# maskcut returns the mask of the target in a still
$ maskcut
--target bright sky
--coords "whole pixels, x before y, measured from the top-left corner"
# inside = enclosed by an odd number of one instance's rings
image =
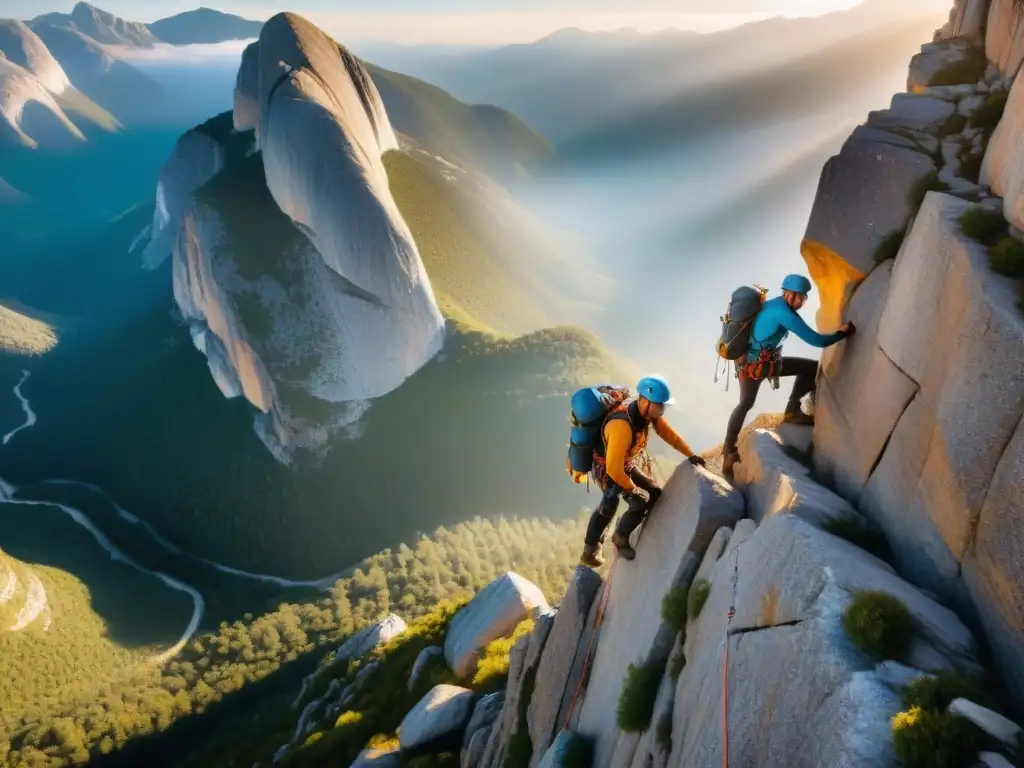
[[[130,20],[150,21],[204,5],[262,21],[283,9],[297,12],[350,43],[359,40],[375,40],[399,43],[464,43],[483,44],[531,41],[568,26],[597,31],[632,27],[644,32],[674,27],[709,33],[765,17],[815,15],[856,6],[860,0],[289,0],[280,4],[267,0],[93,0],[96,5]],[[0,14],[26,18],[50,11],[69,12],[75,0],[0,0]],[[900,0],[901,4],[948,7],[953,0]]]

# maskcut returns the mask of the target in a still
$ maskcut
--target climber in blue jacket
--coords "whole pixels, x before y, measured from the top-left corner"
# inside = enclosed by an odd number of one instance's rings
[[[740,401],[729,419],[724,445],[723,473],[729,476],[738,457],[737,442],[739,433],[749,412],[754,405],[762,381],[769,380],[774,388],[778,387],[777,378],[793,376],[795,380],[784,415],[785,422],[812,426],[814,418],[805,414],[800,409],[800,400],[814,388],[819,363],[812,359],[781,356],[781,345],[790,332],[810,345],[820,348],[828,347],[848,337],[856,330],[851,323],[844,324],[835,333],[824,335],[812,330],[799,315],[798,310],[804,305],[811,287],[810,281],[802,275],[788,275],[782,283],[782,295],[766,301],[756,317],[750,332],[750,342],[745,361],[737,361],[740,395]]]

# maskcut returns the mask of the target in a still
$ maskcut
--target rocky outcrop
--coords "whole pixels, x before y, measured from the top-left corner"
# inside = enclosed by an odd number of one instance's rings
[[[243,126],[258,120],[260,154],[240,152],[188,199],[176,232],[173,273],[176,302],[224,395],[243,396],[258,409],[256,431],[275,456],[288,463],[297,449],[322,453],[332,435],[354,424],[373,400],[395,389],[438,352],[442,344],[443,322],[414,242],[393,201],[380,155],[398,146],[376,89],[359,62],[308,21],[293,14],[278,14],[264,25],[259,41],[245,55],[239,77],[245,92],[259,107],[231,120]],[[202,181],[219,163],[215,147],[197,137],[181,148],[194,154],[193,162],[168,165],[163,183],[180,191]],[[155,231],[172,227],[175,209],[165,189],[165,208],[158,211]],[[237,145],[239,133],[219,125],[215,143]]]
[[[0,58],[0,143],[17,144],[33,149],[42,146],[60,148],[86,139],[81,131],[67,116],[49,89],[31,73],[5,58]]]
[[[10,62],[20,67],[35,77],[38,82],[51,92],[57,94],[63,93],[70,85],[69,78],[41,39],[23,22],[12,19],[0,19],[0,53]]]
[[[612,768],[678,768],[721,764],[725,739],[729,739],[729,765],[798,766],[894,766],[891,720],[904,706],[900,693],[903,685],[940,670],[978,670],[974,637],[955,614],[900,577],[891,565],[833,533],[867,530],[871,524],[846,501],[817,484],[810,469],[797,458],[806,436],[791,428],[789,444],[774,430],[756,429],[744,436],[736,477],[742,496],[714,477],[685,465],[676,471],[636,542],[637,560],[616,562],[606,600],[596,595],[578,645],[558,638],[578,623],[578,606],[564,623],[559,612],[551,630],[522,638],[513,653],[507,701],[498,722],[518,722],[519,728],[496,725],[484,759],[462,767],[495,768],[512,747],[521,765],[563,766],[580,738],[594,748],[592,764]],[[865,592],[882,592],[896,599],[909,611],[911,629],[901,661],[871,658],[847,636],[843,618],[848,607]],[[564,669],[591,650],[580,699],[569,722],[542,717],[538,695],[551,700],[551,689],[565,685],[575,699],[573,679],[540,680],[551,670]],[[664,622],[661,597],[677,589],[697,590],[708,586],[704,603],[691,599],[685,632]],[[728,731],[723,733],[723,679],[728,679]],[[631,663],[647,672],[640,676],[626,670]],[[593,651],[585,629],[594,629]],[[569,591],[580,587],[578,571]]]
[[[446,663],[459,678],[474,673],[478,659],[478,652],[493,640],[510,635],[517,625],[531,614],[548,609],[547,601],[539,588],[518,574],[510,572],[492,582],[480,592],[452,618],[446,636],[444,651]]]
[[[236,130],[255,130],[257,142],[259,138],[260,110],[259,81],[260,74],[259,67],[259,43],[251,43],[243,52],[234,90],[233,114],[234,126]]]
[[[222,144],[209,134],[193,129],[182,135],[178,140],[170,157],[160,171],[157,186],[155,208],[150,240],[143,253],[144,266],[148,269],[155,269],[171,255],[186,209],[190,206],[194,193],[221,170],[225,163],[225,150]]]
[[[907,83],[907,91],[911,93],[921,93],[930,86],[935,76],[951,65],[964,61],[970,53],[972,46],[971,40],[960,37],[927,44],[921,47],[921,52],[912,58],[910,65]]]
[[[937,169],[931,158],[917,149],[897,146],[863,134],[855,135],[844,144],[839,154],[828,161],[822,173],[801,250],[811,275],[821,294],[821,307],[816,321],[820,330],[834,330],[841,322],[841,310],[857,286],[871,270],[876,252],[885,239],[905,227],[912,211],[910,198],[913,187]],[[945,102],[921,97],[947,115],[954,109]],[[883,126],[895,123],[878,118],[878,132],[884,132]],[[847,225],[850,219],[865,222],[864,226],[852,228]]]
[[[961,37],[966,38],[972,42],[983,42],[990,0],[955,0],[947,22],[935,35],[936,41]]]
[[[1015,0],[990,0],[985,41],[987,58],[1006,75],[1015,76],[1020,68],[1024,55],[1024,16],[1020,3]]]
[[[992,192],[1003,199],[1004,218],[1019,228],[1024,228],[1024,150],[1020,138],[1024,133],[1024,80],[1018,78],[1010,90],[1004,113],[992,137],[984,157],[981,175],[981,183],[991,188]]]
[[[1002,211],[1012,233],[1019,234],[1024,222],[1024,164],[1020,138],[1024,129],[1024,87],[1014,80],[1024,53],[1020,4],[1012,0],[958,1],[947,25],[937,35],[942,47],[927,48],[934,56],[969,49],[957,38],[983,40],[991,68],[978,83],[926,89],[917,97],[956,104],[960,122],[947,121],[937,154],[943,164],[934,189],[944,182],[952,194],[931,191],[909,221],[905,239],[847,283],[850,297],[829,307],[829,317],[854,321],[858,335],[824,353],[817,389],[813,455],[816,471],[883,530],[901,575],[937,596],[983,628],[1011,692],[1019,701],[1024,680],[1024,563],[1018,543],[1022,534],[1020,480],[1024,473],[1022,422],[1024,408],[1024,326],[1019,283],[992,271],[986,246],[964,235],[959,219],[977,204],[987,211]],[[840,225],[837,242],[869,238],[875,231],[875,221],[852,216]],[[823,293],[837,294],[828,274],[822,275],[811,252],[808,264]],[[854,180],[856,196],[888,195],[891,186],[862,187]],[[960,178],[969,160],[982,166],[978,180]],[[916,59],[910,85],[925,78],[923,59]],[[1010,91],[1001,120],[998,113],[1007,87]],[[938,121],[941,107],[931,102],[928,109]],[[918,139],[916,134],[900,130],[900,137]]]
[[[418,655],[412,667],[407,685],[409,691],[413,690],[424,672],[435,660],[442,661],[444,657],[444,653],[443,648],[436,646],[429,646],[421,651]]]
[[[408,751],[464,729],[473,710],[474,694],[468,689],[450,685],[438,685],[425,695],[409,712],[402,721],[398,730],[400,746],[403,751]]]

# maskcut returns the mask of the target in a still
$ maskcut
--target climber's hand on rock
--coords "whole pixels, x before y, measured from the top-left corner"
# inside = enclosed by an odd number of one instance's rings
[[[706,467],[706,460],[697,454],[690,456],[688,460],[691,465],[695,466]]]
[[[842,325],[839,330],[847,336],[852,336],[855,332],[856,329],[853,323],[847,322]]]

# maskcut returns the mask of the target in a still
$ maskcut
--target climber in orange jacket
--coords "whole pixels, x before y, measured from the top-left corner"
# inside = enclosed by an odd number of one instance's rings
[[[617,510],[620,497],[627,501],[628,506],[613,535],[613,543],[622,557],[631,560],[636,556],[629,544],[629,536],[640,524],[663,492],[656,482],[641,471],[637,464],[646,451],[651,427],[670,446],[688,458],[691,464],[704,466],[705,462],[671,427],[663,417],[666,406],[673,403],[667,382],[660,377],[650,376],[642,379],[637,386],[638,397],[611,410],[602,427],[602,440],[594,454],[594,478],[603,491],[603,495],[589,522],[581,564],[594,568],[600,567],[603,563],[601,552],[604,535]]]

